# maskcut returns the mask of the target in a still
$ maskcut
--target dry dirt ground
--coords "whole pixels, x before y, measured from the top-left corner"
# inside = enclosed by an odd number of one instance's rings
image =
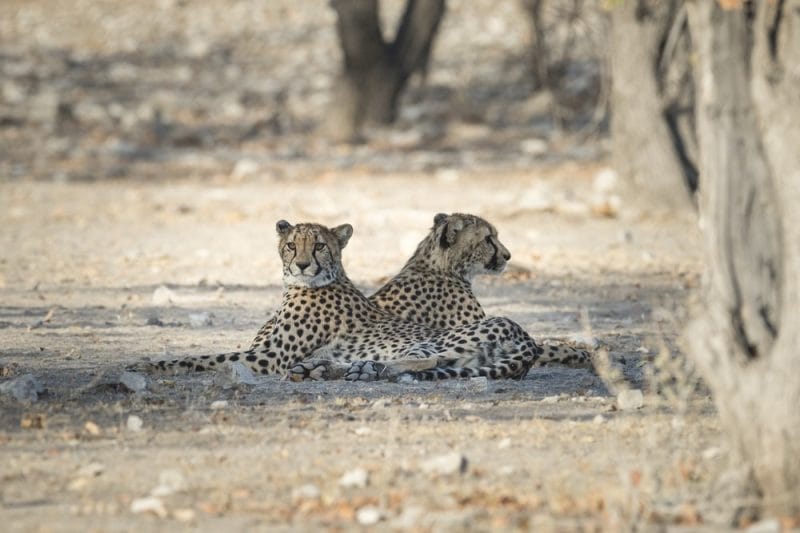
[[[31,373],[45,388],[33,403],[0,395],[0,518],[3,531],[266,530],[388,528],[443,531],[496,529],[575,530],[681,527],[725,528],[735,502],[725,498],[730,453],[707,395],[683,363],[680,336],[702,266],[696,220],[620,201],[604,158],[606,139],[567,134],[556,127],[546,94],[533,93],[525,61],[526,25],[516,2],[450,2],[426,86],[412,90],[396,128],[353,146],[330,145],[314,136],[339,60],[327,1],[231,0],[225,4],[165,0],[9,1],[0,7],[0,386]],[[280,300],[280,268],[273,226],[279,218],[356,226],[343,261],[353,280],[369,292],[398,270],[441,211],[482,214],[496,225],[513,258],[506,275],[476,280],[476,292],[489,313],[512,317],[538,338],[599,340],[613,363],[606,380],[584,370],[534,369],[523,381],[459,381],[429,384],[288,383],[272,377],[233,388],[211,373],[149,380],[145,392],[129,393],[118,381],[123,366],[140,359],[231,350],[246,345]],[[644,390],[643,408],[619,410],[616,395],[625,389]]]

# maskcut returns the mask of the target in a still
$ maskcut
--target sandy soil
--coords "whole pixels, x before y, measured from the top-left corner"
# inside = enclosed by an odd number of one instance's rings
[[[0,7],[1,82],[0,108],[0,386],[31,373],[45,388],[34,402],[21,402],[0,393],[0,517],[5,531],[257,530],[387,528],[441,531],[478,529],[611,530],[673,526],[724,528],[735,503],[726,498],[729,454],[710,401],[685,364],[679,339],[702,266],[696,220],[623,201],[605,158],[607,139],[559,130],[525,71],[527,27],[516,3],[451,2],[426,87],[411,89],[397,126],[354,146],[331,145],[315,138],[338,59],[328,2],[281,0],[230,0],[224,11],[200,2],[164,1],[10,2]],[[281,288],[273,225],[279,218],[356,226],[343,260],[352,280],[369,292],[399,269],[439,212],[478,213],[494,223],[513,257],[506,275],[476,280],[476,292],[490,314],[510,316],[538,338],[599,340],[620,375],[606,381],[584,370],[538,369],[519,382],[459,381],[429,384],[290,383],[267,377],[235,388],[213,373],[150,380],[145,391],[132,394],[118,380],[125,365],[140,359],[231,350],[246,345],[279,302]],[[643,408],[620,410],[615,395],[626,388],[645,391]],[[389,2],[386,17],[397,16],[399,2]],[[579,71],[573,85],[591,90]]]
[[[0,414],[2,516],[11,529],[168,529],[182,523],[201,529],[343,527],[378,519],[383,526],[431,529],[558,527],[621,527],[633,523],[655,524],[713,522],[716,508],[708,495],[728,456],[708,397],[677,388],[673,394],[654,394],[661,379],[647,377],[662,342],[675,349],[699,268],[693,221],[624,210],[617,218],[514,208],[512,199],[535,187],[547,187],[555,197],[577,202],[600,167],[571,165],[504,177],[501,193],[487,194],[487,181],[501,176],[326,176],[287,183],[266,178],[212,186],[187,180],[172,183],[50,184],[10,183],[1,185],[3,270],[0,363],[11,379],[31,372],[47,388],[36,403],[23,404],[4,397]],[[345,254],[345,266],[368,292],[399,267],[439,209],[478,212],[494,222],[513,255],[512,267],[503,277],[478,279],[476,291],[490,313],[511,316],[538,337],[568,339],[595,336],[624,371],[629,387],[645,389],[645,407],[632,411],[616,410],[614,394],[597,376],[583,370],[539,369],[520,382],[416,384],[289,383],[266,377],[253,386],[227,387],[212,375],[155,379],[143,393],[128,393],[116,379],[124,365],[139,358],[229,350],[246,344],[280,298],[274,219],[352,221],[357,231]],[[468,460],[465,472],[429,473],[425,461],[455,451]],[[341,486],[342,475],[357,468],[367,471],[366,486]],[[161,506],[152,513],[131,513],[132,504],[153,494]],[[154,302],[155,290],[163,284],[172,290],[172,303]],[[130,414],[142,419],[141,431],[127,429]]]

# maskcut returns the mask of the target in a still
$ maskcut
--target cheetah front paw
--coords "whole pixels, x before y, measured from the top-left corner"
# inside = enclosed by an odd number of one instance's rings
[[[351,364],[345,375],[345,380],[352,381],[375,381],[387,378],[388,366],[379,362],[368,360],[356,361]]]
[[[309,380],[315,381],[342,379],[350,368],[346,365],[325,359],[309,359],[296,364],[289,369],[286,379],[296,382]]]

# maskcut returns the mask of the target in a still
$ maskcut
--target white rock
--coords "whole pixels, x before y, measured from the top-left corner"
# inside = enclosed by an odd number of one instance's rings
[[[185,490],[187,486],[186,481],[183,475],[180,471],[173,469],[167,469],[159,473],[159,484],[150,491],[150,496],[159,497],[168,496],[180,491]]]
[[[544,140],[536,138],[530,138],[520,142],[520,149],[525,153],[531,155],[540,155],[546,153],[548,149],[548,143]]]
[[[8,395],[19,402],[28,403],[32,403],[38,401],[38,395],[44,391],[44,387],[38,379],[31,374],[26,374],[19,377],[0,384],[0,393]]]
[[[142,430],[143,426],[143,420],[139,416],[135,415],[129,415],[126,422],[126,427],[128,431],[134,432],[138,432]]]
[[[126,387],[130,391],[136,393],[146,390],[148,384],[146,376],[133,372],[125,371],[120,374],[119,383]]]
[[[256,385],[258,381],[254,373],[250,369],[250,368],[240,361],[230,363],[230,361],[227,366],[230,373],[231,378],[234,383],[239,384]]]
[[[601,415],[599,414],[593,418],[593,423],[599,425],[604,423],[606,419]]]
[[[343,474],[339,481],[339,485],[344,488],[363,488],[367,486],[369,478],[368,472],[362,468],[355,468]]]
[[[364,506],[366,507],[359,508],[356,513],[356,519],[359,524],[365,526],[373,525],[379,522],[382,517],[382,512],[377,507],[371,506]]]
[[[163,502],[161,499],[154,497],[145,497],[136,499],[131,502],[130,509],[131,512],[136,514],[145,513],[151,513],[162,519],[167,516],[167,512]]]
[[[249,177],[255,175],[259,172],[260,168],[259,164],[255,161],[251,159],[240,159],[235,165],[231,172],[230,177],[236,179],[240,179]]]
[[[617,187],[618,178],[616,172],[610,168],[605,168],[597,173],[593,179],[593,183],[592,187],[594,192],[597,194],[608,194],[613,192]]]
[[[452,452],[450,453],[434,457],[423,462],[421,465],[422,470],[430,474],[441,475],[447,475],[466,472],[468,465],[468,461],[466,457],[459,452]]]
[[[702,453],[702,457],[707,460],[711,460],[721,455],[722,451],[719,447],[712,447],[705,449]]]
[[[229,402],[226,400],[216,400],[218,401],[213,401],[210,405],[210,409],[215,410],[219,410],[227,408],[229,406]]]
[[[748,533],[778,533],[782,530],[780,524],[777,519],[770,519],[768,520],[763,520],[749,526],[745,531]]]
[[[192,313],[188,315],[189,323],[192,328],[199,328],[211,326],[213,323],[211,314],[207,312],[202,312],[198,313]]]
[[[643,405],[643,395],[640,389],[631,389],[629,390],[624,390],[618,394],[616,400],[617,408],[621,410],[629,410],[641,408]]]
[[[176,300],[176,296],[174,292],[165,286],[162,285],[155,289],[152,296],[152,301],[154,305],[159,306],[163,306],[172,303]]]
[[[293,500],[314,499],[319,498],[321,494],[320,489],[316,485],[312,484],[306,484],[296,488],[292,492],[292,496]]]
[[[360,426],[354,430],[354,433],[359,436],[363,436],[367,435],[371,433],[371,428],[370,428],[366,426]],[[422,408],[421,405],[420,408]]]
[[[506,449],[510,447],[512,442],[510,438],[504,438],[498,442],[497,447],[499,449]]]

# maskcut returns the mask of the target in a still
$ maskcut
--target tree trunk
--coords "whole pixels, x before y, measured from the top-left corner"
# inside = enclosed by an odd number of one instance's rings
[[[732,438],[736,450],[750,470],[753,492],[763,497],[763,512],[775,516],[797,516],[800,512],[800,328],[796,322],[800,316],[800,88],[800,0],[749,3],[697,1],[688,3],[690,25],[697,58],[697,122],[700,145],[700,210],[704,224],[709,270],[705,308],[689,329],[691,352],[713,393],[722,422]],[[755,17],[745,7],[756,9]]]
[[[611,101],[612,116],[611,123],[614,165],[629,190],[629,194],[651,199],[670,208],[691,206],[691,192],[696,182],[696,170],[690,159],[685,138],[672,120],[674,104],[666,99],[664,74],[666,62],[664,56],[672,51],[676,33],[681,31],[682,0],[630,0],[615,5],[611,11],[611,50],[610,59],[612,80]]]
[[[353,138],[364,124],[389,124],[395,120],[399,98],[411,74],[426,68],[430,54],[434,37],[444,13],[445,0],[408,0],[394,40],[390,44],[384,40],[380,25],[378,0],[333,0],[332,5],[337,13],[337,30],[344,57],[343,70],[335,85],[332,103],[327,120],[326,129],[329,136],[342,140]]]

